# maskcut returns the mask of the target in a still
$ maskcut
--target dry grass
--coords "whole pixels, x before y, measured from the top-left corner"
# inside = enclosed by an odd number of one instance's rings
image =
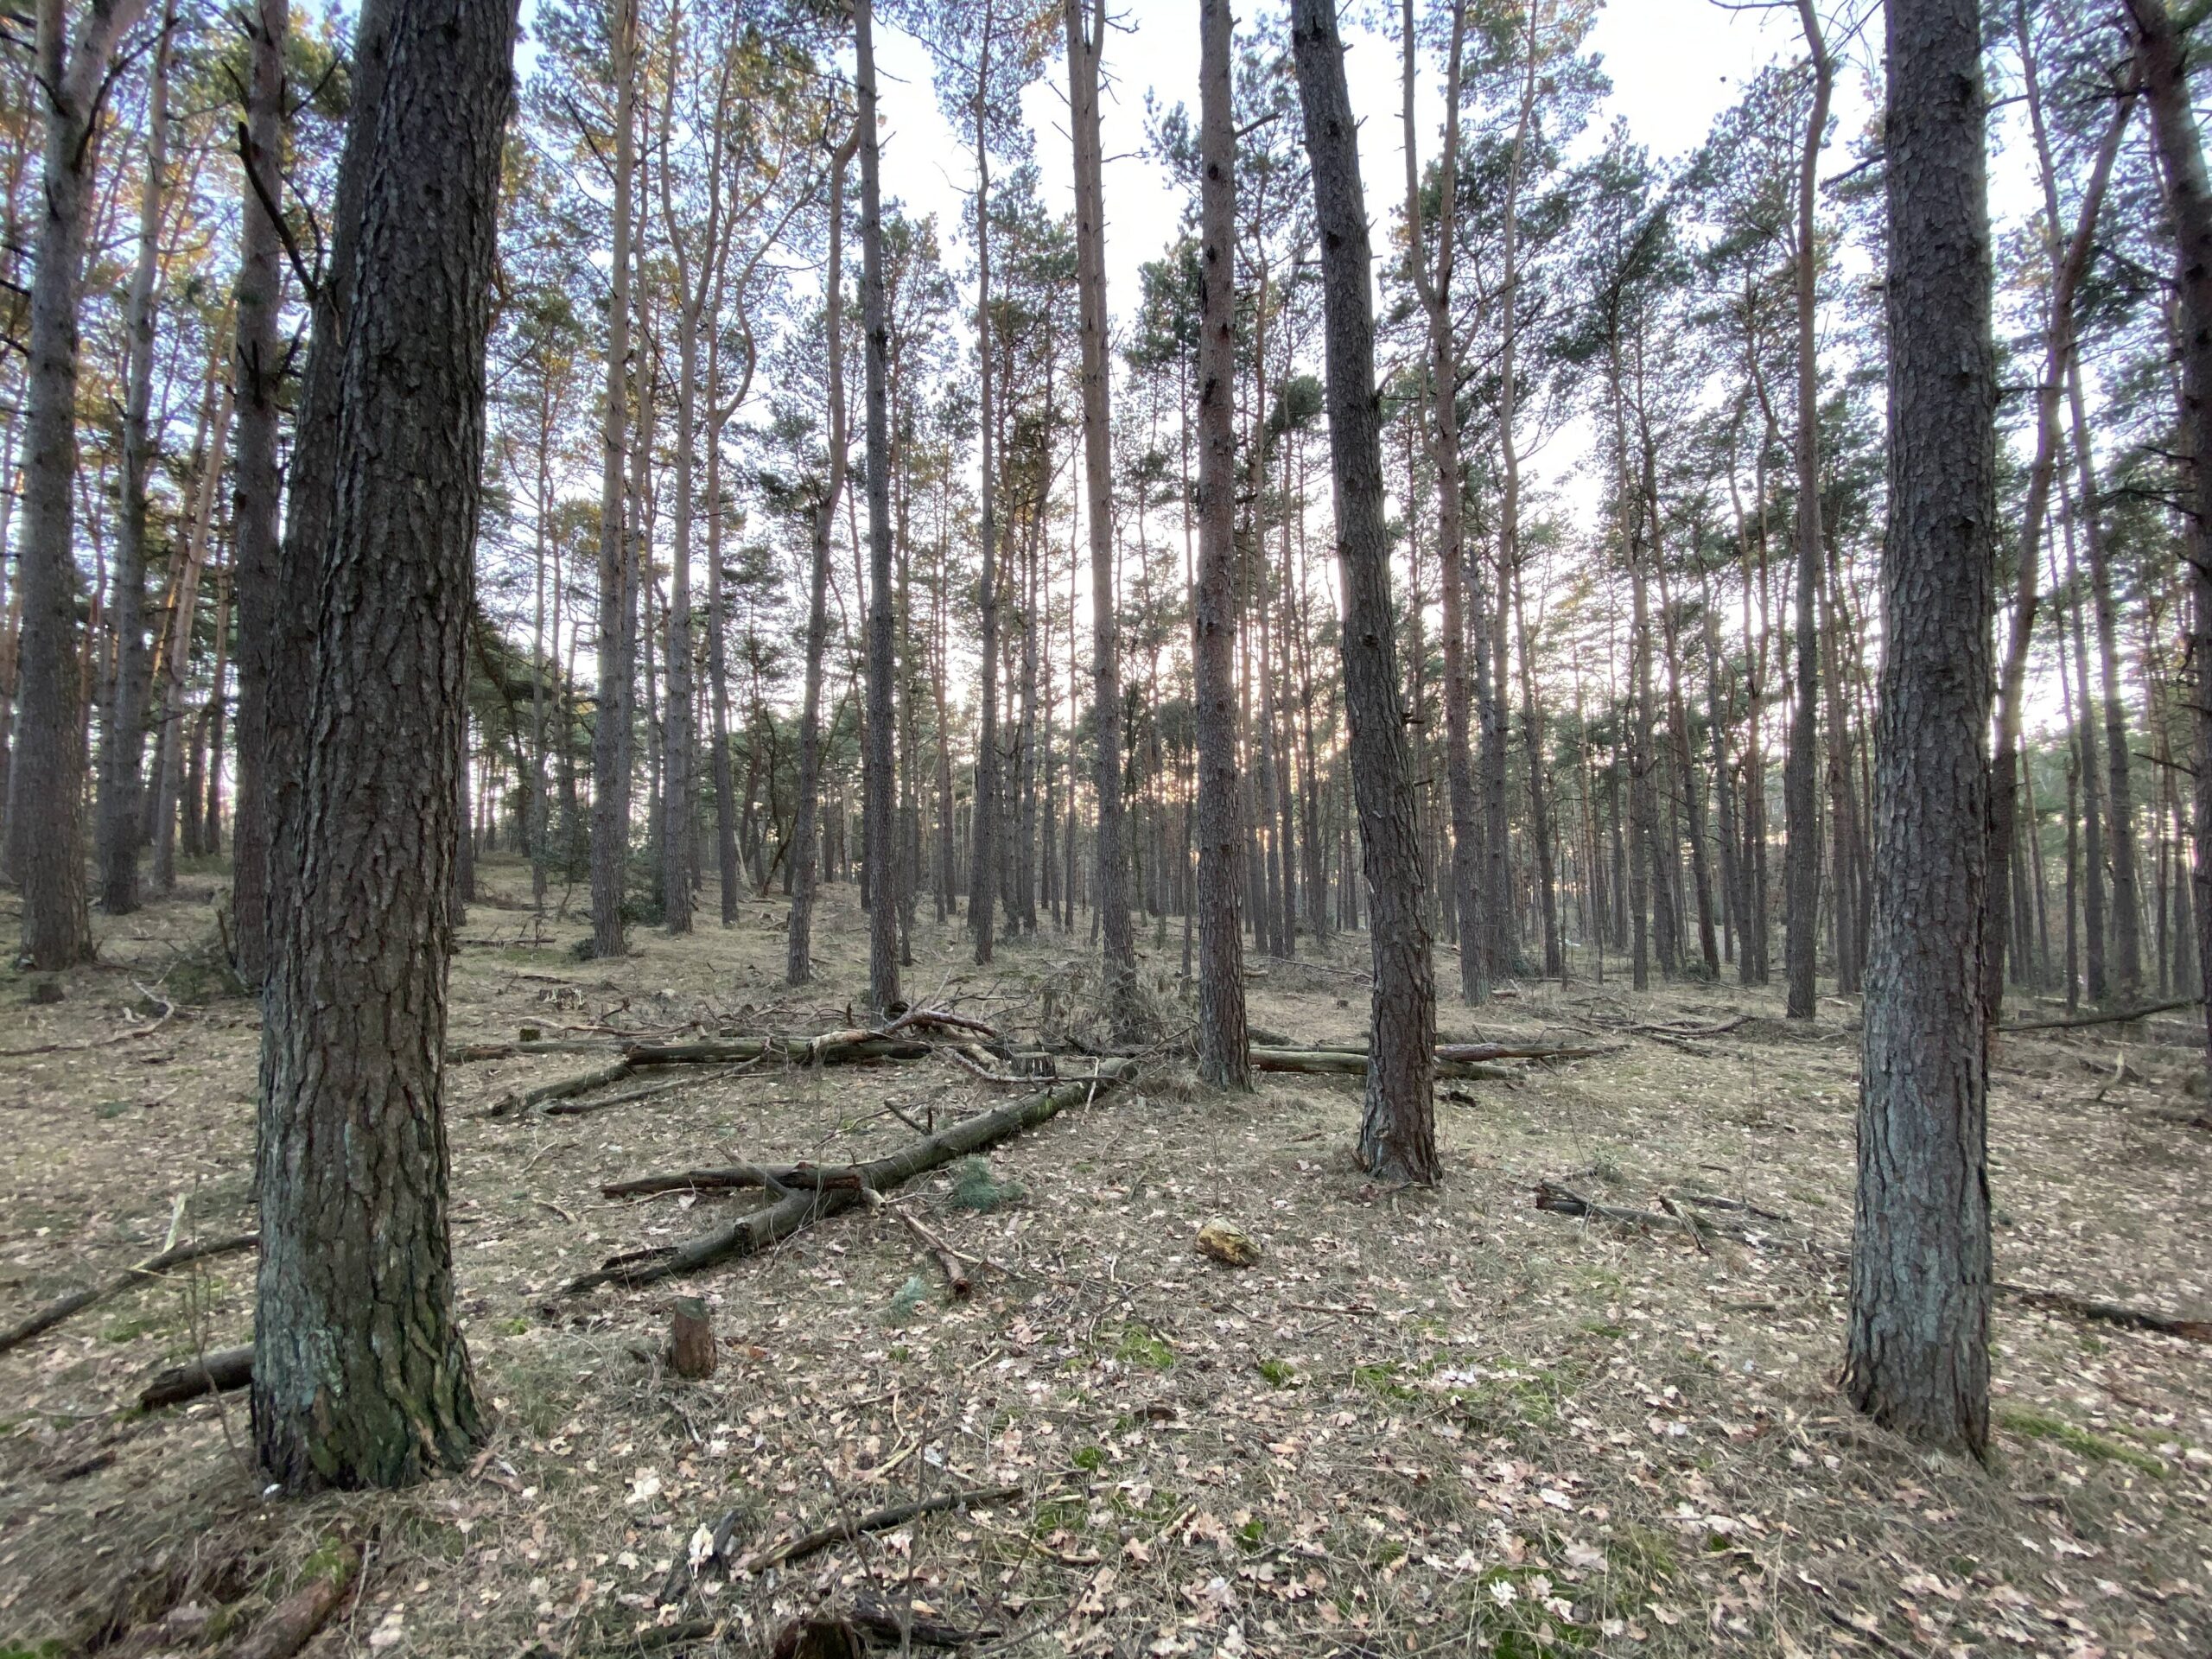
[[[855,1071],[747,1072],[584,1118],[482,1118],[505,1090],[587,1063],[575,1056],[457,1067],[451,1075],[455,1243],[469,1344],[498,1427],[476,1472],[401,1493],[265,1501],[245,1465],[243,1397],[139,1419],[128,1408],[147,1370],[250,1334],[251,1262],[240,1256],[104,1305],[0,1360],[0,1650],[85,1650],[166,1614],[162,1644],[187,1650],[248,1623],[346,1538],[366,1555],[364,1587],[313,1653],[757,1652],[791,1613],[869,1590],[1000,1634],[969,1650],[1012,1654],[2200,1654],[2212,1649],[2212,1395],[2201,1346],[2001,1307],[1995,1332],[2000,1455],[1989,1471],[1918,1455],[1854,1419],[1834,1389],[1845,1288],[1835,1264],[1788,1239],[1848,1240],[1855,1050],[1840,1001],[1810,1034],[1783,1027],[1777,1000],[1703,986],[1638,997],[1586,983],[1444,1014],[1452,1036],[1561,1034],[1636,1018],[1759,1018],[1688,1053],[1648,1041],[1514,1084],[1457,1084],[1439,1105],[1448,1180],[1433,1193],[1378,1191],[1350,1164],[1355,1084],[1273,1076],[1244,1099],[1202,1092],[1177,1060],[1150,1061],[1136,1086],[997,1149],[991,1169],[1025,1197],[983,1212],[954,1204],[955,1171],[923,1183],[918,1213],[987,1268],[957,1306],[893,1221],[855,1213],[683,1287],[564,1296],[563,1281],[613,1250],[683,1237],[753,1197],[602,1200],[603,1179],[759,1155],[869,1156],[912,1135],[885,1106],[944,1120],[1003,1094],[938,1060]],[[184,953],[210,933],[211,874],[181,900],[104,926],[103,962],[36,1007],[22,979],[0,979],[0,1048],[87,1045],[0,1061],[0,1321],[160,1244],[178,1194],[208,1233],[247,1220],[255,1026],[250,1004],[216,996],[145,1036],[142,986],[208,978]],[[2008,1041],[1998,1073],[1992,1144],[2001,1277],[2201,1313],[2209,1309],[2205,1132],[2178,1120],[2186,1051],[2111,1029]],[[623,963],[576,963],[573,916],[530,949],[524,912],[478,906],[454,976],[454,1038],[512,1037],[518,1025],[817,1030],[842,1022],[864,982],[860,919],[834,887],[817,927],[826,957],[816,988],[784,991],[779,903],[680,941],[647,933]],[[1082,1030],[1096,978],[1081,941],[1041,937],[974,969],[955,930],[924,923],[909,982],[1025,1032]],[[663,1607],[656,1599],[701,1525],[736,1509],[747,1547],[916,1495],[1005,1482],[1024,1493],[983,1513],[938,1516]],[[1738,1196],[1787,1216],[1770,1247],[1592,1227],[1532,1210],[1534,1183],[1567,1176],[1591,1195],[1639,1208],[1678,1190]],[[1359,1034],[1365,990],[1341,975],[1275,966],[1254,988],[1254,1021],[1313,1040]],[[675,1288],[706,1297],[723,1345],[716,1378],[683,1384],[657,1357]],[[1196,1255],[1194,1231],[1218,1214],[1261,1243],[1261,1264],[1238,1273]],[[1150,995],[1173,1016],[1173,930],[1147,966]]]

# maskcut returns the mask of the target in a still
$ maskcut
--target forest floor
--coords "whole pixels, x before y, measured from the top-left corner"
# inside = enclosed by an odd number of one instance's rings
[[[484,1116],[501,1095],[596,1063],[574,1052],[454,1066],[448,1098],[459,1296],[492,1438],[470,1472],[402,1492],[271,1500],[253,1476],[244,1395],[141,1414],[136,1394],[152,1370],[250,1337],[253,1257],[243,1251],[148,1281],[0,1357],[0,1653],[221,1651],[353,1544],[365,1566],[309,1654],[762,1653],[792,1615],[870,1597],[976,1633],[968,1654],[2202,1655],[2212,1652],[2212,1370],[2205,1345],[2000,1301],[1993,1330],[1996,1449],[1988,1468],[1916,1453],[1854,1415],[1838,1390],[1852,1200],[1856,1007],[1829,998],[1814,1029],[1785,1026],[1777,997],[1707,984],[1634,995],[1582,980],[1441,1014],[1448,1036],[1618,1044],[1599,1056],[1439,1091],[1446,1181],[1433,1192],[1378,1189],[1352,1163],[1357,1079],[1268,1074],[1249,1097],[1203,1092],[1176,1058],[993,1150],[988,1182],[942,1170],[915,1183],[917,1214],[984,1267],[961,1303],[891,1217],[854,1211],[687,1281],[566,1294],[565,1281],[618,1251],[681,1240],[762,1200],[757,1192],[602,1198],[602,1181],[750,1159],[861,1160],[912,1138],[890,1107],[943,1123],[1009,1096],[944,1060],[697,1076],[654,1099],[583,1116]],[[198,871],[175,900],[99,925],[102,961],[36,1005],[27,976],[0,979],[0,1325],[183,1237],[249,1226],[257,1017],[206,965],[219,872]],[[2183,1088],[2193,1031],[2178,1017],[2003,1040],[1989,1135],[2001,1281],[2212,1316],[2212,1122]],[[786,993],[779,899],[679,940],[641,928],[626,961],[577,961],[582,892],[534,944],[525,871],[495,862],[455,962],[453,1041],[652,1030],[821,1032],[846,1025],[865,985],[864,934],[849,887],[824,895],[817,984]],[[906,986],[1030,1039],[1081,1016],[1090,951],[1048,931],[981,969],[925,908]],[[697,1529],[734,1510],[739,1549],[933,1493],[1011,1486],[1019,1495],[924,1518],[733,1580],[687,1570]],[[1362,938],[1255,981],[1251,1019],[1302,1044],[1363,1033]],[[1639,1211],[1686,1192],[1746,1201],[1745,1237],[1572,1219],[1533,1207],[1541,1180]],[[662,1358],[671,1300],[689,1292],[709,1305],[722,1362],[711,1381],[681,1382]],[[1195,1231],[1214,1217],[1243,1228],[1262,1257],[1241,1270],[1199,1255]],[[1180,925],[1142,936],[1160,1006],[1173,1009]],[[1684,1045],[1624,1027],[1746,1022]]]

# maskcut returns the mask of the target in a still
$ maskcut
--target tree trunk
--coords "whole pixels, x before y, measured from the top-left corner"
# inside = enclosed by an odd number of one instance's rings
[[[1380,1179],[1427,1184],[1440,1179],[1432,1094],[1434,997],[1428,934],[1422,918],[1417,821],[1395,658],[1375,370],[1370,242],[1335,0],[1294,0],[1290,22],[1321,247],[1325,306],[1325,403],[1331,436],[1338,553],[1345,602],[1342,641],[1351,766],[1371,906],[1370,1053],[1358,1148],[1362,1166]]]
[[[615,94],[607,340],[601,433],[602,459],[598,555],[597,682],[593,734],[590,876],[594,955],[617,957],[626,952],[626,872],[630,824],[629,728],[632,696],[624,644],[636,610],[626,532],[625,466],[629,458],[629,369],[635,92],[637,78],[637,0],[610,0],[607,24]]]
[[[242,137],[243,182],[236,296],[236,406],[233,450],[233,560],[238,635],[237,651],[238,703],[234,722],[238,779],[232,845],[232,906],[237,969],[246,982],[258,987],[268,975],[276,925],[269,874],[275,837],[270,810],[278,773],[270,728],[297,718],[298,703],[280,704],[270,696],[276,662],[283,651],[282,599],[285,574],[280,556],[279,399],[283,375],[280,336],[285,276],[280,228],[273,212],[283,187],[282,160],[286,118],[284,44],[289,28],[289,0],[255,0],[247,29],[251,61]]]
[[[175,14],[172,0],[164,9],[154,48],[148,96],[145,162],[137,257],[127,305],[122,478],[110,624],[116,645],[101,732],[95,838],[102,908],[111,914],[128,913],[139,906],[138,852],[142,842],[142,771],[149,682],[144,616],[149,472],[154,457],[149,421],[159,256],[168,171],[168,87]]]
[[[79,351],[79,311],[91,207],[92,139],[102,90],[118,42],[143,10],[146,0],[91,0],[73,47],[66,39],[62,0],[41,0],[37,18],[37,73],[45,88],[42,202],[30,305],[22,525],[17,558],[22,613],[17,669],[21,696],[9,770],[6,866],[22,890],[21,953],[28,967],[46,971],[88,960],[92,951],[83,855],[84,746],[77,663],[79,647],[73,528],[77,465],[76,407]]]
[[[1065,0],[1065,11],[1075,157],[1077,269],[1085,465],[1094,630],[1094,739],[1097,868],[1096,908],[1101,922],[1109,1024],[1121,1040],[1135,1040],[1145,1023],[1138,995],[1134,937],[1128,904],[1122,776],[1122,722],[1112,516],[1102,149],[1099,108],[1099,61],[1105,22],[1102,0]]]
[[[1818,441],[1818,368],[1816,356],[1817,253],[1815,219],[1820,162],[1834,76],[1813,0],[1796,0],[1815,73],[1815,92],[1799,168],[1794,263],[1796,313],[1796,455],[1795,682],[1789,744],[1785,767],[1786,857],[1785,873],[1787,1014],[1808,1021],[1815,1017],[1821,852],[1816,776],[1818,670],[1817,593],[1823,561]]]
[[[857,122],[831,158],[828,214],[828,271],[825,309],[828,359],[828,476],[813,511],[804,690],[800,724],[797,799],[790,865],[791,900],[789,912],[786,983],[796,988],[811,980],[810,927],[822,848],[818,825],[822,734],[821,708],[826,645],[830,539],[836,508],[845,484],[849,437],[844,388],[842,257],[845,174],[862,136]]]
[[[1988,1441],[1988,1324],[1992,1289],[1986,1124],[1987,1022],[1979,982],[1990,783],[1986,762],[1996,507],[1991,244],[1986,207],[1984,87],[1977,0],[1891,0],[1887,8],[1890,404],[1889,519],[1883,556],[1885,642],[1877,720],[1875,895],[1866,987],[1847,1389],[1859,1409],[1916,1441],[1982,1455]]]
[[[887,386],[889,338],[886,304],[872,0],[857,0],[855,7],[862,190],[861,233],[869,565],[867,657],[867,722],[864,789],[864,855],[870,889],[870,999],[878,1012],[888,1013],[899,1000],[899,923],[901,884],[896,852],[893,699],[893,594],[892,582],[891,455]]]
[[[1198,346],[1198,555],[1195,592],[1193,647],[1198,776],[1197,809],[1198,1057],[1200,1076],[1214,1087],[1249,1088],[1241,928],[1243,838],[1238,817],[1235,696],[1236,600],[1235,518],[1235,144],[1231,82],[1232,24],[1229,0],[1200,0],[1202,318]]]
[[[2182,447],[2190,458],[2190,509],[2183,513],[2190,604],[2190,639],[2195,770],[2192,875],[2197,965],[2206,989],[2212,990],[2212,199],[2190,96],[2186,58],[2164,0],[2126,0],[2137,37],[2137,70],[2152,115],[2170,214],[2175,228],[2181,302]],[[2212,1067],[2212,1001],[2207,1001],[2208,1067]]]
[[[346,326],[335,480],[306,722],[308,736],[296,880],[274,967],[264,1041],[260,1185],[262,1245],[253,1384],[254,1432],[263,1471],[289,1490],[397,1484],[462,1465],[482,1432],[467,1354],[455,1324],[442,1094],[451,918],[448,895],[466,712],[466,634],[472,607],[498,188],[512,86],[514,6],[420,0],[396,16],[362,203],[359,287]]]

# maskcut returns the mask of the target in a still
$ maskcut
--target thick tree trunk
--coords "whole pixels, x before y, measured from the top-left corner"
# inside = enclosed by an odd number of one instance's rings
[[[1890,403],[1889,520],[1883,559],[1885,641],[1877,721],[1875,899],[1866,987],[1847,1389],[1859,1409],[1916,1441],[1981,1454],[1988,1443],[1988,1325],[1992,1288],[1986,1123],[1988,1026],[1979,985],[1989,790],[1986,759],[1995,531],[1995,372],[1979,9],[1974,0],[1891,0],[1887,8]]]
[[[338,436],[346,334],[357,280],[360,222],[374,141],[374,120],[363,118],[381,99],[397,0],[364,0],[355,29],[352,64],[353,111],[341,153],[323,277],[313,299],[313,330],[306,373],[295,417],[283,550],[267,661],[267,718],[263,728],[265,820],[277,855],[266,860],[268,912],[279,926],[293,899],[289,884],[298,863],[288,850],[296,844],[301,826],[301,790],[306,769],[306,711],[320,606],[323,555],[334,504],[340,457]]]
[[[888,378],[889,337],[886,303],[872,0],[856,0],[855,12],[858,71],[862,197],[861,235],[869,560],[864,816],[865,860],[870,893],[870,998],[877,1011],[887,1014],[899,1000],[899,925],[901,883],[896,851],[893,700],[894,658]]]
[[[1821,855],[1817,779],[1818,632],[1815,610],[1823,560],[1818,440],[1818,367],[1816,357],[1817,251],[1815,219],[1820,161],[1834,76],[1813,0],[1798,0],[1798,10],[1815,72],[1815,91],[1799,169],[1794,264],[1796,315],[1796,454],[1795,683],[1784,785],[1786,825],[1785,890],[1787,1014],[1792,1020],[1815,1018]]]
[[[241,978],[258,987],[268,975],[276,924],[270,903],[269,866],[274,840],[270,812],[275,779],[269,733],[271,725],[297,719],[298,704],[279,705],[271,696],[271,677],[281,652],[283,570],[279,544],[281,329],[285,277],[280,228],[270,209],[280,200],[285,118],[284,41],[289,29],[289,0],[255,0],[248,30],[251,65],[245,103],[238,269],[236,282],[236,397],[232,504],[238,630],[236,740],[238,781],[232,885],[233,946]]]
[[[78,582],[74,553],[79,304],[91,207],[92,136],[105,79],[119,40],[144,9],[145,0],[91,0],[73,46],[66,40],[62,0],[41,0],[37,18],[37,69],[45,89],[42,200],[30,305],[22,524],[17,556],[21,612],[17,666],[20,700],[10,763],[5,864],[22,890],[21,955],[34,969],[58,969],[86,960],[92,950],[83,855],[85,757],[79,669]]]
[[[1197,805],[1198,1057],[1201,1077],[1217,1088],[1249,1088],[1241,931],[1243,837],[1238,819],[1235,696],[1236,599],[1235,579],[1235,143],[1230,70],[1233,27],[1229,0],[1200,0],[1202,316],[1198,347],[1198,554],[1195,588],[1193,651],[1196,688]]]
[[[1085,468],[1094,630],[1093,709],[1097,867],[1096,909],[1100,918],[1109,1022],[1122,1040],[1135,1039],[1145,1023],[1138,995],[1135,944],[1128,906],[1122,781],[1122,723],[1113,531],[1102,150],[1099,108],[1099,61],[1105,22],[1102,0],[1065,0],[1065,13],[1075,156],[1077,268]]]
[[[1381,1179],[1427,1183],[1440,1179],[1432,1094],[1434,995],[1428,935],[1424,921],[1416,812],[1395,659],[1375,372],[1370,242],[1335,0],[1293,0],[1292,36],[1321,245],[1325,321],[1325,404],[1331,435],[1338,553],[1345,601],[1342,644],[1352,771],[1371,906],[1370,1051],[1379,1060],[1368,1070],[1358,1149],[1362,1165]]]
[[[101,906],[111,915],[136,911],[139,903],[138,853],[142,843],[142,771],[149,679],[144,616],[149,474],[154,454],[149,421],[160,243],[168,180],[168,87],[175,16],[173,0],[165,6],[154,48],[149,86],[145,158],[137,257],[127,302],[121,498],[118,514],[113,595],[109,616],[115,649],[102,725],[95,837]]]
[[[260,1185],[262,1245],[253,1384],[254,1433],[263,1471],[288,1489],[397,1484],[462,1464],[482,1430],[467,1352],[455,1324],[442,1094],[451,917],[448,895],[466,708],[466,633],[471,611],[500,162],[512,90],[513,4],[418,0],[395,17],[362,207],[359,285],[346,334],[335,481],[306,721],[308,735],[296,882],[274,967],[264,1041]]]

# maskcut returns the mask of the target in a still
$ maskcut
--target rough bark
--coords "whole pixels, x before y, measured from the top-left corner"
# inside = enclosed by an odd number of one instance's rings
[[[1891,230],[1886,293],[1890,341],[1890,518],[1882,556],[1885,640],[1877,716],[1873,925],[1867,963],[1847,1389],[1859,1409],[1913,1440],[1981,1454],[1988,1439],[1988,1325],[1992,1291],[1986,1119],[1988,1023],[1980,989],[1989,781],[1986,760],[1996,509],[1994,418],[1996,385],[1979,9],[1974,0],[1889,0],[1887,20],[1886,188]]]
[[[872,0],[858,0],[855,5],[861,173],[862,307],[865,337],[866,450],[869,556],[864,811],[865,861],[870,892],[869,999],[879,1012],[888,1013],[899,1000],[899,930],[901,874],[896,851],[893,698],[894,677],[890,416],[887,387],[890,344],[886,302]]]
[[[74,537],[77,460],[76,407],[79,350],[79,312],[91,207],[91,140],[102,88],[118,41],[144,9],[145,0],[90,0],[73,44],[67,41],[61,0],[44,0],[38,9],[35,63],[45,89],[41,203],[31,296],[18,589],[22,609],[16,666],[20,698],[9,764],[5,865],[22,891],[21,954],[26,966],[46,971],[82,963],[92,952],[83,855],[85,758],[78,664],[80,649]]]
[[[1354,788],[1370,896],[1373,974],[1370,1047],[1382,1060],[1368,1069],[1358,1150],[1362,1165],[1380,1179],[1425,1183],[1439,1179],[1432,1091],[1434,993],[1422,891],[1414,793],[1398,688],[1375,368],[1369,232],[1334,0],[1293,0],[1291,33],[1321,246],[1325,307],[1325,405],[1330,427],[1338,548],[1345,603],[1341,639]]]
[[[1241,918],[1243,846],[1238,815],[1235,696],[1236,605],[1235,585],[1235,141],[1230,71],[1233,25],[1229,0],[1200,0],[1202,317],[1198,350],[1198,556],[1195,587],[1193,650],[1196,690],[1197,804],[1198,1059],[1201,1077],[1217,1088],[1249,1089]]]
[[[115,565],[110,619],[115,652],[102,724],[95,836],[100,903],[109,914],[128,913],[139,905],[138,855],[142,842],[142,771],[149,680],[144,614],[149,475],[154,451],[149,422],[161,235],[168,180],[168,93],[175,12],[173,2],[165,5],[154,47],[149,86],[145,158],[136,260],[127,302],[121,495],[117,518]]]
[[[271,209],[281,200],[285,106],[284,41],[289,28],[289,0],[255,0],[247,26],[251,66],[243,129],[239,259],[235,287],[235,408],[232,462],[233,560],[238,628],[235,734],[238,781],[232,877],[232,945],[240,977],[258,987],[268,975],[277,920],[270,903],[271,726],[296,718],[297,704],[280,705],[269,694],[276,657],[283,574],[279,557],[279,396],[283,373],[280,338],[285,276],[280,226]]]
[[[266,863],[268,913],[280,918],[292,903],[289,885],[296,861],[283,851],[295,845],[300,827],[300,790],[305,770],[304,726],[298,715],[306,709],[320,601],[322,552],[328,532],[339,459],[337,445],[346,334],[355,286],[360,216],[374,137],[373,121],[362,118],[381,99],[396,0],[365,0],[356,25],[351,67],[354,113],[340,154],[328,248],[312,304],[312,334],[305,377],[294,421],[278,591],[266,664],[269,718],[263,728],[264,808],[275,855]]]
[[[466,712],[466,632],[472,608],[500,159],[512,93],[513,3],[419,0],[395,16],[359,227],[360,281],[346,329],[334,481],[305,723],[308,736],[295,875],[264,1029],[259,1183],[262,1242],[253,1383],[254,1433],[263,1471],[287,1489],[397,1484],[463,1462],[481,1431],[467,1354],[455,1322],[442,1100],[446,974],[452,944],[451,881]]]

